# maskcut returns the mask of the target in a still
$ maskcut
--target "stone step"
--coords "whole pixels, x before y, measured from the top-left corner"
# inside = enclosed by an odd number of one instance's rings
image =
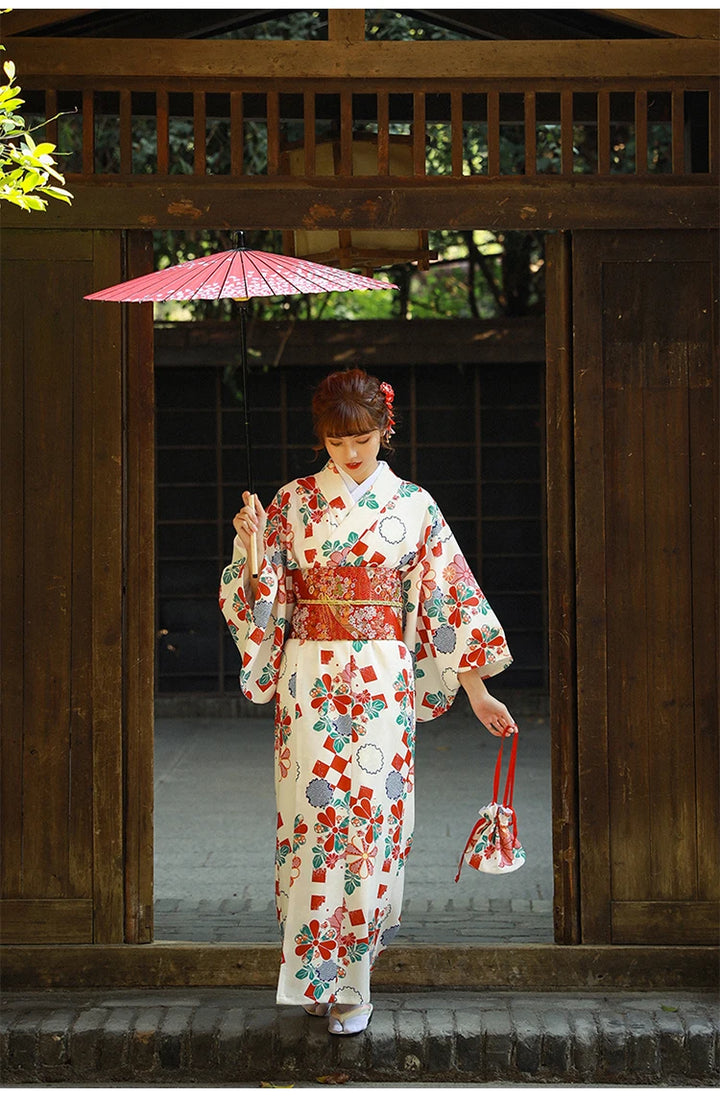
[[[350,1084],[497,1083],[615,1085],[711,1085],[720,1081],[720,1040],[716,994],[701,992],[532,993],[467,991],[382,992],[375,997],[375,1012],[367,1032],[346,1040],[328,1034],[324,1020],[306,1016],[299,1007],[276,1007],[271,989],[184,989],[157,991],[123,990],[4,992],[0,1025],[0,1067],[3,1085],[229,1085],[316,1086],[321,1079]]]

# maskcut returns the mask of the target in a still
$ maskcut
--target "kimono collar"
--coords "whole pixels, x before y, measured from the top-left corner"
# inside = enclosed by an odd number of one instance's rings
[[[362,493],[357,502],[354,501],[343,477],[331,458],[323,469],[316,475],[315,480],[318,488],[328,504],[327,520],[339,531],[349,523],[358,523],[358,513],[366,513],[368,528],[376,520],[380,513],[394,495],[401,481],[385,462],[380,462],[380,469],[370,488]],[[370,505],[364,505],[367,498]]]
[[[342,478],[354,503],[371,488],[383,470],[388,465],[383,461],[379,461],[374,471],[361,483],[357,483],[340,468],[336,466],[337,470]]]

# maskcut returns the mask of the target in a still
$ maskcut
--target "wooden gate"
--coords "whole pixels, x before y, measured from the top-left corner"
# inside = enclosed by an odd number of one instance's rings
[[[586,943],[717,943],[720,890],[720,847],[718,829],[718,513],[717,235],[710,232],[578,232],[573,236],[573,311],[579,830],[582,940]]]
[[[2,764],[2,901],[0,909],[3,940],[63,943],[139,941],[151,934],[152,808],[152,468],[142,467],[143,449],[152,456],[152,314],[145,308],[128,315],[83,301],[84,293],[119,280],[129,271],[141,273],[149,258],[143,241],[104,231],[5,230],[3,234],[2,502],[3,524],[2,619],[3,707]]]

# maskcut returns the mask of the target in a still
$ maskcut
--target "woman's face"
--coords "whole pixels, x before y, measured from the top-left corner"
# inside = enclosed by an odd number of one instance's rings
[[[327,436],[325,440],[325,446],[329,455],[338,467],[343,469],[357,484],[362,483],[376,468],[378,464],[377,456],[380,448],[381,436],[379,430],[374,430],[366,433],[341,437]]]

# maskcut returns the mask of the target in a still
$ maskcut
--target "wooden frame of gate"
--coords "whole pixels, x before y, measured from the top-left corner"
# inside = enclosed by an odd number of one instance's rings
[[[28,90],[43,91],[48,114],[66,91],[79,92],[82,104],[82,175],[67,179],[76,199],[71,207],[53,205],[30,229],[59,259],[64,239],[95,241],[85,255],[103,285],[111,268],[126,278],[150,266],[146,229],[164,227],[197,228],[529,228],[548,231],[547,421],[553,432],[547,468],[551,703],[552,707],[556,941],[577,947],[444,948],[430,958],[424,948],[395,946],[378,964],[378,983],[530,986],[639,985],[712,985],[715,980],[712,921],[716,903],[710,896],[697,920],[699,945],[666,944],[659,953],[640,935],[634,947],[610,943],[608,915],[582,923],[579,877],[578,664],[573,411],[573,276],[571,230],[691,231],[695,241],[717,226],[718,146],[717,43],[697,38],[605,42],[598,76],[598,42],[371,43],[360,40],[361,13],[331,11],[331,42],[124,42],[15,38],[10,53]],[[277,951],[270,947],[142,944],[152,940],[152,775],[144,759],[152,745],[152,631],[144,609],[154,597],[151,559],[153,500],[146,473],[152,449],[151,307],[124,308],[118,331],[95,331],[96,354],[110,341],[125,358],[124,380],[111,365],[118,398],[110,414],[111,434],[95,476],[121,462],[109,525],[96,508],[90,537],[96,570],[88,584],[95,638],[114,649],[120,664],[108,679],[97,649],[91,659],[95,713],[114,710],[111,754],[95,736],[95,816],[112,842],[95,850],[95,899],[88,908],[95,944],[88,944],[68,913],[65,937],[53,931],[3,950],[7,984],[272,983]],[[663,177],[647,173],[647,96],[660,88],[671,99],[672,171]],[[172,176],[168,159],[169,95],[190,96],[196,138],[193,176]],[[337,179],[315,176],[313,135],[320,97],[335,96],[340,121],[341,171]],[[109,92],[118,93],[120,172],[99,176],[94,172],[94,105]],[[561,168],[555,175],[536,174],[536,98],[546,93],[560,96]],[[228,177],[207,177],[205,154],[207,108],[210,95],[228,96],[232,168]],[[621,177],[610,171],[613,95],[632,95],[637,149],[635,171]],[[522,96],[526,156],[522,174],[500,174],[501,94]],[[132,174],[132,106],[137,96],[152,97],[156,114],[157,172]],[[395,95],[411,104],[414,176],[398,180],[388,174],[388,143]],[[594,96],[597,124],[597,172],[583,176],[573,172],[573,121],[579,96]],[[362,179],[351,175],[352,128],[371,97],[376,105],[379,175]],[[242,147],[243,118],[263,98],[268,140],[267,175],[246,175]],[[439,101],[448,109],[451,174],[431,177],[426,174],[426,126]],[[301,114],[305,128],[305,177],[280,176],[283,110]],[[44,899],[21,896],[22,865],[17,861],[13,886],[3,901],[3,926],[8,940],[41,911]],[[463,126],[469,114],[488,128],[488,175],[464,175]],[[707,118],[698,153],[684,116],[689,95],[707,96]],[[31,748],[19,724],[11,730],[4,778],[12,793],[12,761]],[[4,258],[26,259],[29,234],[10,232]],[[105,622],[98,608],[105,576],[114,577]],[[100,446],[103,413],[101,400],[89,414],[101,415],[87,436]],[[27,229],[26,215],[9,213],[6,229]],[[19,396],[10,388],[5,397],[17,409]],[[717,448],[717,419],[708,436]],[[706,717],[714,706],[705,689]],[[17,638],[6,632],[10,652]]]

